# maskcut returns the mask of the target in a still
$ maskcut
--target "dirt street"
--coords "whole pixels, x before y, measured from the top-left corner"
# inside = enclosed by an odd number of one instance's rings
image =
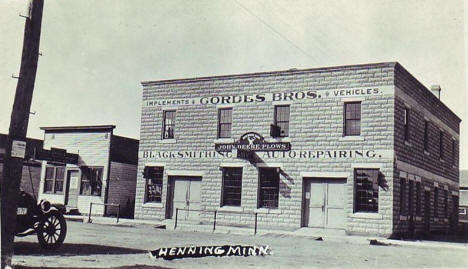
[[[73,222],[69,221],[67,237],[63,246],[57,250],[48,252],[41,249],[35,236],[30,236],[23,238],[16,238],[14,264],[22,266],[45,267],[52,267],[103,268],[141,265],[146,267],[151,266],[174,268],[326,268],[334,267],[380,268],[468,268],[468,249],[403,246],[374,246],[362,244],[342,243],[326,241],[317,241],[309,237],[282,235],[270,235],[254,236],[227,234],[178,231],[167,230],[154,228],[150,225],[138,225],[127,227]],[[272,255],[267,256],[235,257],[217,257],[187,258],[169,261],[151,259],[148,251],[163,247],[214,245],[225,245],[228,244],[251,245],[268,245],[272,250]]]

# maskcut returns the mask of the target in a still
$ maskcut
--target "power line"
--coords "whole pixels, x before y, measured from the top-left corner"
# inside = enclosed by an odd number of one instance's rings
[[[288,38],[280,32],[270,25],[264,20],[249,9],[243,5],[237,0],[232,0],[235,2],[248,13],[253,16],[273,32],[275,33],[289,43],[295,48],[310,58],[318,65],[318,61],[311,55],[301,48]]]

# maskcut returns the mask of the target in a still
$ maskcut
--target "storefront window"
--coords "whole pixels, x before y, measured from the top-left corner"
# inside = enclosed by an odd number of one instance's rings
[[[81,195],[97,196],[101,196],[102,181],[103,167],[81,167],[82,174],[80,192]]]
[[[421,216],[421,182],[416,182],[416,214],[417,216]]]
[[[65,168],[64,166],[57,166],[47,165],[46,169],[44,187],[44,193],[63,193],[63,184],[64,180]]]
[[[150,167],[146,166],[144,170],[144,176],[146,183],[146,189],[145,202],[156,202],[160,203],[162,200],[163,173],[165,167]]]
[[[355,169],[354,173],[355,189],[355,212],[378,212],[378,194],[379,188],[378,181],[379,169]]]
[[[225,167],[227,168],[223,168],[223,179],[222,202],[221,206],[241,206],[241,200],[242,178],[242,168],[229,168]]]
[[[278,208],[279,188],[279,174],[276,168],[261,168],[259,172],[260,172],[260,182],[259,199],[258,208]]]
[[[434,194],[434,217],[438,217],[438,189],[439,188],[435,187]]]

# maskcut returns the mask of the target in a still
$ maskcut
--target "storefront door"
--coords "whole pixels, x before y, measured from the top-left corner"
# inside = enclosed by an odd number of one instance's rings
[[[79,171],[77,170],[68,170],[67,173],[66,191],[65,194],[65,205],[71,208],[77,208],[77,203],[79,192]]]
[[[175,218],[177,208],[179,209],[177,217],[178,217],[178,220],[200,220],[200,211],[196,211],[201,209],[201,177],[171,177],[171,186],[173,189],[171,190],[172,196],[172,218]]]
[[[303,210],[303,226],[318,228],[330,228],[345,229],[345,193],[346,179],[304,179]]]

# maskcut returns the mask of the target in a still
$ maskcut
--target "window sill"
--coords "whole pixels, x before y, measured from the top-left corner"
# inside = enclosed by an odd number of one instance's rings
[[[421,217],[416,216],[415,219],[417,221],[421,221],[424,219]]]
[[[55,193],[51,192],[43,192],[43,194],[52,195],[63,195],[63,192],[62,192],[58,193],[60,192]]]
[[[222,212],[243,212],[243,208],[239,206],[222,206],[217,209],[217,211]]]
[[[406,220],[404,221],[408,220],[408,216],[402,215],[400,215],[399,218],[399,220]]]
[[[434,222],[438,222],[439,220],[439,218],[434,218],[433,220]]]
[[[162,144],[175,144],[177,142],[176,139],[162,139],[160,140]]]
[[[80,197],[101,197],[101,194],[97,195],[93,195],[89,194],[90,195],[84,194],[79,194]]]
[[[161,203],[153,202],[146,202],[148,203],[144,203],[142,206],[142,207],[155,208],[162,208],[165,206]]]
[[[354,218],[369,219],[383,219],[383,216],[379,213],[375,212],[377,213],[358,212],[357,213],[353,213],[348,216]]]
[[[289,137],[269,137],[267,138],[267,142],[292,142],[291,137],[287,136]]]
[[[271,214],[280,214],[281,212],[281,210],[276,208],[275,209],[265,208],[258,208],[254,210],[254,213],[258,213]]]
[[[406,140],[405,139],[404,144],[407,146],[412,146],[412,144]]]
[[[453,170],[454,169],[458,169],[459,168],[455,165],[452,165]]]
[[[232,138],[218,138],[214,140],[214,141],[215,144],[220,143],[218,144],[230,143],[234,143],[234,139]]]
[[[360,136],[344,136],[339,138],[339,141],[363,141],[365,140],[364,137]]]
[[[424,154],[429,156],[430,154],[428,151],[424,150]]]

